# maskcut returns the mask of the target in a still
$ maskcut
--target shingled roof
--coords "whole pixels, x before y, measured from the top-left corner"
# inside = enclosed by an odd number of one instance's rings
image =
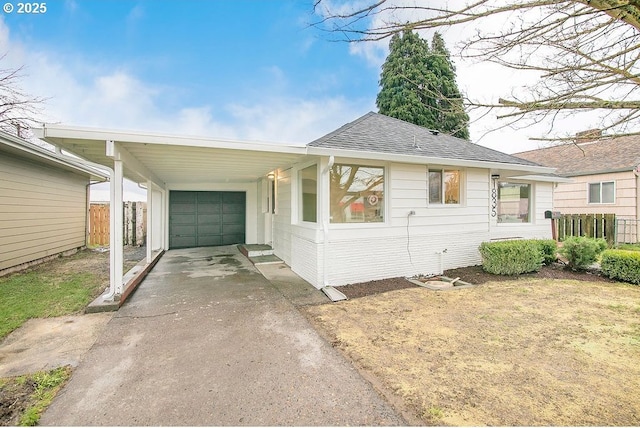
[[[633,170],[640,162],[640,136],[627,136],[600,140],[593,142],[564,144],[557,146],[513,154],[515,156],[547,166],[556,168],[556,174],[567,177]]]
[[[313,147],[396,154],[447,159],[458,159],[530,166],[538,166],[538,164],[528,160],[510,155],[445,134],[377,113],[371,112],[318,139],[307,145]]]

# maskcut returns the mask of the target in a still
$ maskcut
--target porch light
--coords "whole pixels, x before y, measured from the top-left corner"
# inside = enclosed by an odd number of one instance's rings
[[[275,174],[274,172],[270,172],[267,174],[267,178],[272,181],[275,179]]]

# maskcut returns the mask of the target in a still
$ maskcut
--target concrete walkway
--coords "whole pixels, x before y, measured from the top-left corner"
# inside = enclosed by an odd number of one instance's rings
[[[404,421],[373,389],[344,358],[317,334],[282,292],[261,275],[235,247],[217,247],[168,251],[130,299],[111,320],[95,344],[75,371],[70,381],[42,417],[40,425],[404,425]]]

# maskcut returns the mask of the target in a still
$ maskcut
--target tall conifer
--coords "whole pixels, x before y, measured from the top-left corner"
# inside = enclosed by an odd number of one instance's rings
[[[469,139],[468,123],[469,118],[465,111],[462,98],[456,83],[455,69],[440,33],[435,34],[430,49],[428,42],[408,28],[403,33],[392,36],[390,43],[390,51],[382,67],[380,82],[381,88],[376,101],[380,113],[416,124],[427,128],[445,132],[464,139]]]

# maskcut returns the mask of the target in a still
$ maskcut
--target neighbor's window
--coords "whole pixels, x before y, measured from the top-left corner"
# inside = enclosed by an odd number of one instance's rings
[[[384,168],[378,167],[344,164],[336,164],[331,167],[330,178],[330,222],[335,223],[361,223],[384,222]]]
[[[460,181],[461,173],[457,170],[429,170],[428,176],[429,198],[429,204],[460,204]]]
[[[599,203],[615,203],[615,186],[613,181],[609,182],[589,183],[588,194],[588,202],[596,204]]]
[[[527,184],[504,182],[500,182],[498,190],[498,223],[526,223],[530,222],[530,213],[531,185]]]
[[[301,170],[299,174],[300,201],[301,203],[301,215],[302,221],[311,222],[317,222],[317,165],[313,165]]]

